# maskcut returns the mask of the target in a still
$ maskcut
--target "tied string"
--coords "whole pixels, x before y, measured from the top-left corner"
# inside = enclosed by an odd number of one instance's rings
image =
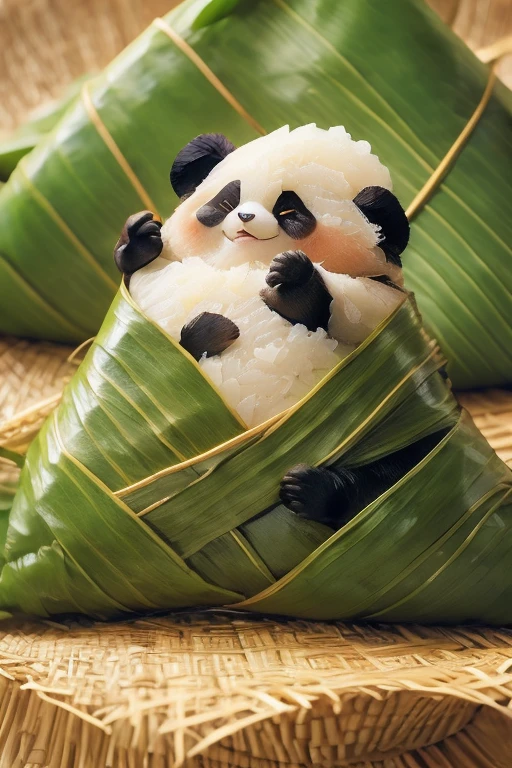
[[[407,208],[406,213],[407,218],[411,221],[420,211],[425,205],[436,190],[451,168],[460,153],[464,147],[486,108],[492,94],[496,78],[495,65],[490,70],[489,78],[485,89],[481,99],[475,110],[462,131],[452,145],[435,170]]]
[[[84,358],[78,358],[79,353],[86,348],[91,345],[96,340],[96,335],[84,341],[79,345],[70,353],[66,359],[66,362],[79,366]]]
[[[89,118],[106,145],[122,169],[140,198],[146,208],[151,211],[156,213],[157,209],[154,203],[121,151],[107,128],[101,119],[94,105],[86,82],[82,89],[82,100]]]
[[[479,103],[463,129],[428,180],[412,201],[406,211],[407,218],[411,221],[426,204],[454,164],[458,156],[463,149],[483,114],[491,98],[497,77],[496,70],[500,59],[506,55],[512,53],[512,35],[499,40],[485,48],[480,49],[477,54],[482,61],[491,65],[486,86]]]
[[[491,64],[488,81],[480,101],[464,128],[432,174],[411,202],[406,211],[407,218],[411,221],[423,208],[451,169],[479,121],[490,100],[496,80],[496,67],[499,59],[512,52],[512,36],[508,36],[477,52],[481,60]],[[162,18],[155,18],[152,24],[166,35],[175,45],[196,67],[206,79],[242,118],[260,135],[266,135],[266,131],[242,105],[191,46]],[[146,208],[156,213],[156,207],[101,119],[93,103],[86,84],[83,88],[82,95],[84,105],[91,121],[132,184]]]
[[[168,24],[161,18],[156,18],[153,22],[154,27],[155,26],[169,37],[180,51],[182,51],[218,92],[247,123],[256,131],[261,135],[266,135],[266,130],[247,111],[210,68],[191,46]]]

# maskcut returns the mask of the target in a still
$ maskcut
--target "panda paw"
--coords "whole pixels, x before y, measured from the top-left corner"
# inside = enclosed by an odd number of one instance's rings
[[[154,219],[153,213],[149,211],[142,211],[129,217],[125,223],[123,230],[114,250],[114,260],[118,268],[125,276],[129,276],[151,262],[160,255],[163,245],[160,231],[162,226],[160,222]]]
[[[310,279],[314,271],[314,265],[304,252],[297,250],[283,252],[274,258],[269,267],[269,271],[266,277],[266,283],[272,288],[279,286],[286,289],[291,288],[296,288],[305,285]]]
[[[229,319],[217,313],[203,312],[194,318],[182,328],[180,342],[181,346],[198,361],[205,353],[209,357],[220,354],[239,338],[240,332],[237,326]]]
[[[281,481],[280,492],[280,501],[289,509],[300,517],[316,521],[332,527],[339,527],[337,521],[344,519],[345,499],[343,485],[335,473],[325,468],[316,468],[300,463],[288,471]]]

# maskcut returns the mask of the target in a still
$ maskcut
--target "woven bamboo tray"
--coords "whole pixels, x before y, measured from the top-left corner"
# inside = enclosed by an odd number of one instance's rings
[[[5,624],[0,642],[0,756],[1,767],[98,768],[168,768],[179,765],[227,768],[288,768],[347,766],[363,768],[509,768],[511,751],[512,633],[504,631],[449,629],[285,622],[213,614],[139,621],[123,625],[90,626],[18,623]]]
[[[512,630],[320,623],[249,618],[233,612],[210,612],[111,624],[10,621],[0,625],[0,768],[167,768],[182,765],[198,768],[291,768],[345,766],[356,768],[510,768],[512,751]],[[80,74],[100,68],[151,21],[176,3],[168,0],[32,0],[31,5],[5,0],[0,3],[2,38],[0,48],[0,126],[5,130],[15,126],[33,107],[59,95],[65,85]],[[0,445],[23,451],[58,400],[82,353],[69,360],[72,349],[49,344],[0,338]],[[434,7],[476,51],[512,31],[512,4],[507,0],[429,0]],[[504,459],[512,462],[512,393],[491,391],[461,397],[491,444]],[[501,60],[499,74],[512,84],[511,58]]]

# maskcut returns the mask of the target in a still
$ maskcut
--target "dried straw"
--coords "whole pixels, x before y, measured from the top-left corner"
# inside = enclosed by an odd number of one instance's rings
[[[458,399],[470,412],[477,426],[483,433],[488,441],[503,461],[512,466],[512,391],[488,390],[484,392],[467,392],[459,394]]]
[[[71,0],[33,0],[21,3],[16,0],[1,0],[0,7],[1,44],[0,49],[0,129],[6,132],[28,118],[31,110],[60,97],[66,86],[81,75],[101,70],[129,43],[150,24],[153,18],[168,12],[179,0]]]
[[[492,50],[494,54],[502,56],[496,70],[497,74],[508,86],[512,88],[512,51],[509,41],[500,52],[495,44],[508,39],[512,33],[512,3],[508,0],[426,0],[433,9],[437,11],[443,20],[450,25],[455,32],[486,62],[490,61],[488,51]]]
[[[76,368],[76,362],[68,362],[68,358],[73,350],[64,346],[42,342],[31,342],[23,340],[5,338],[0,340],[0,445],[22,453],[40,428],[44,419],[59,401],[63,387]]]
[[[0,642],[0,663],[5,674],[0,678],[0,765],[74,768],[188,765],[251,768],[349,765],[417,768],[472,765],[479,768],[506,766],[512,743],[512,632],[481,629],[453,629],[330,624],[246,618],[235,613],[215,613],[148,619],[124,624],[100,625],[12,622],[5,624]]]

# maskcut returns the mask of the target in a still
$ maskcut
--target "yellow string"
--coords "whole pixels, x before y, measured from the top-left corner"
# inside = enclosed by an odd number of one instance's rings
[[[156,213],[157,209],[154,203],[122,153],[117,144],[102,121],[93,103],[86,82],[82,89],[82,99],[89,118],[106,145],[122,169],[137,193],[145,207],[149,210]]]
[[[260,134],[265,135],[266,131],[247,111],[188,43],[182,38],[161,18],[156,18],[152,23],[168,36],[174,43],[189,59],[213,86],[243,119]]]
[[[481,99],[469,121],[432,174],[406,210],[407,219],[412,220],[425,205],[450,169],[472,133],[483,113],[490,99],[496,79],[495,65],[500,58],[512,52],[512,36],[508,36],[478,51],[479,57],[485,62],[492,62],[488,82]],[[153,24],[168,36],[174,43],[189,59],[238,114],[260,134],[265,135],[266,131],[247,111],[188,43],[171,27],[162,18],[155,18]],[[84,104],[92,123],[122,168],[147,208],[155,212],[157,216],[156,207],[100,118],[85,84],[82,93]]]
[[[88,339],[83,342],[72,351],[67,358],[65,362],[72,363],[79,365],[82,361],[80,360],[76,360],[76,357],[80,351],[90,344],[95,341],[95,336]]]
[[[482,115],[490,99],[496,79],[496,74],[494,65],[490,69],[489,78],[481,99],[475,110],[462,131],[425,184],[415,197],[409,206],[406,211],[407,218],[411,220],[416,216],[430,198],[445,176],[450,169],[466,143]]]

